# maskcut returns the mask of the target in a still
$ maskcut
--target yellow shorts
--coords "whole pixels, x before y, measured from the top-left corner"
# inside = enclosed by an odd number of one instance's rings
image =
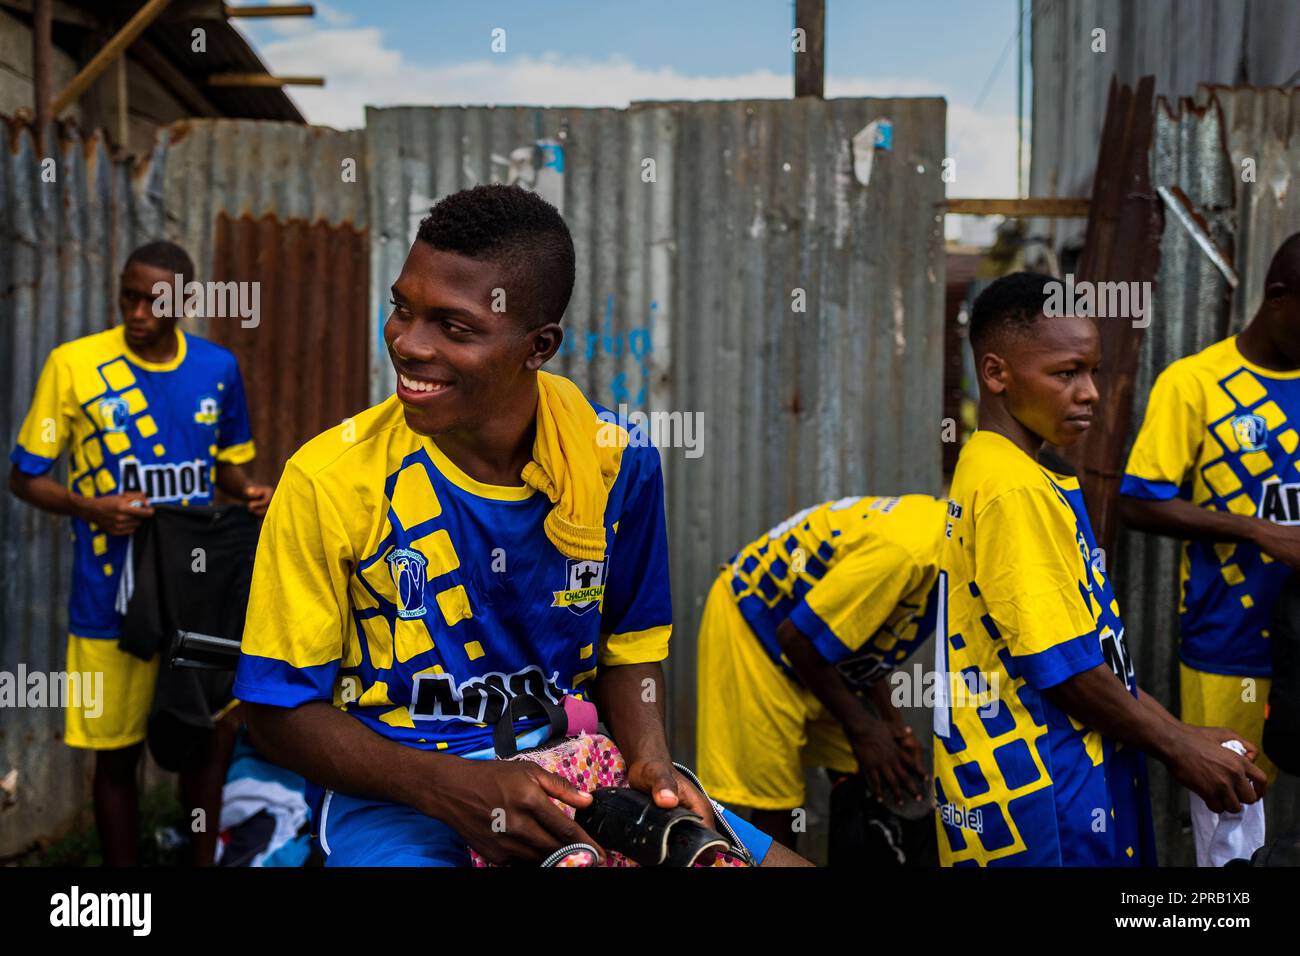
[[[1266,677],[1244,677],[1203,672],[1180,663],[1181,719],[1186,723],[1199,726],[1224,727],[1237,731],[1258,748],[1261,744],[1266,704],[1272,680]],[[1260,750],[1255,763],[1268,774],[1270,782],[1276,779],[1278,771]]]
[[[699,778],[712,797],[722,802],[762,810],[795,809],[805,801],[803,767],[825,767],[844,772],[854,772],[858,765],[842,728],[811,692],[790,680],[768,657],[729,593],[728,578],[720,574],[709,593],[700,627],[698,661],[697,758]]]
[[[67,673],[84,675],[79,682],[85,690],[79,695],[70,694],[65,711],[65,742],[73,747],[97,750],[121,749],[143,741],[146,736],[147,720],[153,699],[159,664],[158,655],[148,663],[120,649],[116,638],[106,639],[89,638],[69,634],[67,653]]]

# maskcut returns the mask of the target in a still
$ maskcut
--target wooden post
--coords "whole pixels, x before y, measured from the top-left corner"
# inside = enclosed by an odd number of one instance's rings
[[[795,27],[804,31],[804,51],[794,53],[795,97],[810,96],[824,98],[824,42],[825,0],[795,0]]]
[[[85,91],[130,45],[163,11],[171,0],[149,0],[127,23],[73,79],[57,98],[52,109],[52,114],[56,117],[78,99]]]
[[[118,142],[120,147],[129,152],[128,78],[126,57],[118,57],[116,65],[116,95],[115,99]]]
[[[44,156],[46,132],[53,117],[51,110],[52,82],[52,42],[53,0],[35,0],[33,11],[33,88],[37,152]]]

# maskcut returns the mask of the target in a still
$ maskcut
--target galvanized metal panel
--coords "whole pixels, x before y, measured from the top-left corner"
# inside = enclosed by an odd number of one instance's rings
[[[101,137],[80,137],[62,127],[51,131],[53,166],[43,167],[29,128],[5,121],[0,152],[0,378],[0,421],[6,450],[12,448],[46,356],[56,344],[109,327],[116,308],[116,278],[130,249],[157,235],[161,220],[150,170],[110,156]],[[20,663],[29,672],[57,672],[65,666],[68,594],[71,552],[67,522],[21,503],[6,491],[0,498],[0,558],[6,571],[0,578],[0,670],[15,674]],[[63,714],[61,707],[0,709],[0,775],[15,767],[19,771],[17,805],[0,813],[0,856],[20,851],[35,836],[53,833],[74,821],[88,796],[85,753],[62,746]]]
[[[232,219],[222,212],[216,219],[212,279],[219,282],[259,282],[260,323],[246,328],[243,321],[230,319],[209,323],[212,340],[234,351],[244,379],[257,455],[248,470],[259,481],[277,483],[285,461],[305,442],[368,406],[367,312],[369,243],[367,233],[348,224],[284,222],[272,216]]]
[[[166,217],[167,237],[185,247],[195,262],[200,281],[212,277],[215,222],[218,216],[260,218],[269,214],[284,222],[294,220],[365,228],[367,217],[362,132],[336,130],[281,122],[219,119],[182,121],[163,130],[155,154]],[[207,322],[191,323],[199,335],[208,333]],[[343,177],[347,168],[355,169],[355,182]]]
[[[1180,186],[1206,222],[1216,244],[1230,254],[1243,281],[1236,293],[1173,217],[1166,216],[1151,324],[1145,333],[1139,360],[1129,446],[1141,423],[1150,389],[1157,375],[1177,359],[1196,352],[1239,330],[1261,301],[1263,273],[1279,241],[1300,228],[1300,209],[1288,182],[1300,167],[1300,139],[1295,134],[1296,94],[1273,90],[1216,88],[1199,90],[1196,102],[1186,97],[1175,108],[1165,101],[1157,109],[1151,164],[1151,186]],[[1129,642],[1143,687],[1170,706],[1178,700],[1177,634],[1179,544],[1171,540],[1122,530],[1112,565]],[[1160,765],[1152,763],[1152,785],[1162,864],[1194,863],[1190,834],[1182,831],[1189,813],[1186,794]],[[1270,833],[1293,827],[1300,818],[1300,780],[1284,775],[1265,800]],[[1260,159],[1257,183],[1241,182],[1241,159],[1248,155]]]
[[[1199,83],[1278,85],[1296,82],[1295,71],[1300,61],[1300,5],[1285,0],[1034,0],[1032,7],[1032,65],[1033,79],[1030,196],[1090,196],[1091,182],[1105,112],[1107,87],[1113,74],[1128,85],[1149,74],[1156,78],[1156,93],[1172,99],[1194,95]],[[1035,234],[1053,236],[1056,249],[1083,243],[1082,220],[1035,220]],[[1105,30],[1106,52],[1093,52],[1093,30]]]
[[[694,752],[695,636],[703,598],[720,564],[744,542],[803,505],[845,494],[939,490],[943,279],[940,163],[944,155],[944,105],[941,100],[809,100],[634,104],[630,109],[404,108],[367,110],[366,140],[372,215],[372,401],[392,393],[393,374],[379,337],[390,285],[400,271],[419,219],[438,198],[476,183],[505,180],[508,169],[494,159],[546,136],[565,144],[564,214],[578,251],[576,287],[565,321],[566,344],[550,367],[573,379],[601,405],[703,415],[703,455],[688,459],[683,448],[663,449],[675,611],[668,718],[675,753]],[[894,123],[894,150],[877,155],[869,187],[853,179],[850,139],[871,120],[884,117]],[[791,293],[798,287],[807,291],[807,313],[791,312]]]

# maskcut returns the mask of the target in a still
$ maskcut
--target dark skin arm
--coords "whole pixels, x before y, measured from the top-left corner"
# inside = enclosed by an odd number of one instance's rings
[[[21,472],[15,467],[10,470],[9,486],[12,493],[21,500],[44,511],[54,514],[78,517],[112,535],[126,535],[132,533],[143,519],[153,514],[145,496],[139,492],[93,497],[85,497],[70,490],[47,475],[33,476]]]
[[[1235,733],[1218,729],[1191,727],[1175,719],[1144,692],[1136,699],[1108,667],[1100,664],[1042,692],[1056,706],[1076,720],[1110,738],[1142,750],[1165,763],[1177,781],[1200,796],[1212,812],[1239,812],[1243,803],[1252,803],[1264,794],[1268,777],[1248,759],[1221,746],[1221,740],[1241,738]],[[1242,740],[1250,753],[1255,751],[1253,744]]]
[[[701,816],[707,825],[713,826],[713,812],[708,800],[684,777],[673,769],[664,731],[663,700],[666,686],[661,663],[648,663],[601,667],[593,691],[593,697],[601,717],[627,762],[629,786],[651,795],[658,806],[667,808],[681,805]]]
[[[48,513],[78,517],[113,535],[125,535],[133,533],[144,518],[152,516],[153,511],[143,493],[135,492],[93,497],[86,497],[70,490],[48,475],[30,476],[12,466],[9,478],[10,491],[21,500]],[[247,502],[250,512],[259,515],[265,514],[273,488],[249,480],[241,466],[217,463],[217,483],[221,490],[232,497]]]
[[[274,489],[270,486],[254,482],[247,474],[243,466],[219,460],[216,467],[216,484],[227,495],[236,500],[246,502],[249,511],[258,516],[264,516]]]
[[[1142,531],[1181,539],[1246,543],[1254,545],[1270,556],[1295,570],[1300,570],[1300,526],[1284,526],[1253,516],[1207,509],[1180,498],[1156,501],[1127,496],[1120,496],[1120,517],[1128,526]]]
[[[802,681],[844,728],[859,764],[873,791],[879,797],[890,791],[898,804],[903,804],[906,794],[921,800],[926,774],[920,762],[920,749],[912,737],[910,729],[900,720],[880,720],[871,715],[834,666],[825,659],[788,618],[779,625],[776,636],[781,649]],[[889,703],[887,685],[879,680],[872,690],[873,701],[882,715],[895,715]]]
[[[528,761],[473,760],[409,747],[379,736],[352,717],[322,700],[289,708],[244,703],[245,718],[256,746],[271,760],[327,788],[363,797],[404,804],[448,824],[490,863],[502,864],[521,860],[536,862],[566,843],[581,842],[595,845],[593,840],[550,801],[552,797],[576,808],[590,804],[591,796]]]

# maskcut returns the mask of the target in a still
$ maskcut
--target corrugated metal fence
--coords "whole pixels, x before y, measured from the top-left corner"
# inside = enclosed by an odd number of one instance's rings
[[[1295,72],[1300,62],[1300,4],[1284,0],[1032,0],[1032,160],[1029,194],[1033,196],[1090,196],[1098,140],[1104,121],[1108,85],[1112,76],[1132,86],[1145,74],[1156,77],[1156,94],[1171,99],[1194,95],[1200,83],[1279,85],[1296,82]],[[1084,221],[1079,219],[1036,220],[1035,235],[1053,235],[1055,248],[1082,244]],[[1097,49],[1097,29],[1104,30],[1104,49]]]
[[[393,374],[378,340],[387,298],[420,219],[439,197],[479,182],[522,180],[560,205],[576,241],[579,270],[563,348],[553,366],[609,408],[679,413],[676,447],[664,449],[676,613],[669,727],[677,753],[694,751],[695,622],[716,566],[742,543],[801,506],[841,494],[939,491],[943,268],[940,163],[944,155],[945,104],[939,99],[637,104],[630,109],[412,108],[369,110],[366,131],[347,133],[282,124],[219,120],[176,124],[140,165],[111,161],[92,140],[93,163],[82,162],[79,140],[66,139],[59,191],[43,190],[27,134],[10,132],[1,182],[0,325],[10,357],[0,417],[11,444],[45,355],[54,344],[111,324],[121,260],[139,241],[166,236],[189,248],[202,278],[258,280],[264,284],[262,331],[222,319],[201,330],[237,351],[248,383],[257,440],[273,475],[295,444],[356,408],[391,393]],[[0,507],[7,569],[0,623],[0,667],[52,670],[62,667],[68,559],[65,527],[4,495]],[[20,768],[20,804],[0,817],[0,856],[65,827],[87,800],[83,762],[59,742],[63,716],[55,709],[2,718],[0,769]],[[893,121],[894,149],[877,153],[868,185],[854,178],[850,139],[878,117]]]
[[[1174,106],[1163,100],[1158,108],[1151,160],[1151,186],[1180,186],[1206,222],[1216,243],[1230,254],[1242,281],[1235,294],[1173,216],[1166,216],[1151,322],[1145,333],[1139,359],[1129,447],[1140,425],[1154,378],[1171,363],[1240,330],[1260,304],[1267,265],[1280,240],[1300,229],[1300,192],[1294,179],[1300,174],[1300,91],[1203,87]],[[1122,531],[1113,564],[1125,623],[1143,686],[1166,704],[1177,700],[1178,545],[1170,539]],[[1173,784],[1162,766],[1154,765],[1153,794],[1163,863],[1193,864],[1190,837],[1180,832],[1188,812],[1185,790]],[[1300,825],[1300,780],[1283,775],[1266,800],[1270,832]],[[1255,159],[1255,182],[1242,181],[1243,159]]]
[[[161,191],[156,168],[111,160],[102,139],[52,132],[46,141],[58,143],[45,157],[37,154],[30,131],[5,123],[0,171],[0,414],[7,454],[32,396],[36,379],[48,353],[58,344],[109,327],[116,309],[118,275],[130,249],[161,234]],[[19,667],[44,672],[63,668],[71,552],[68,522],[20,504],[6,490],[0,497],[0,598],[0,670],[17,676]],[[84,754],[61,745],[62,711],[57,708],[0,710],[0,775],[17,768],[19,793],[16,806],[0,812],[0,855],[18,850],[33,837],[52,833],[70,823],[87,795]]]

